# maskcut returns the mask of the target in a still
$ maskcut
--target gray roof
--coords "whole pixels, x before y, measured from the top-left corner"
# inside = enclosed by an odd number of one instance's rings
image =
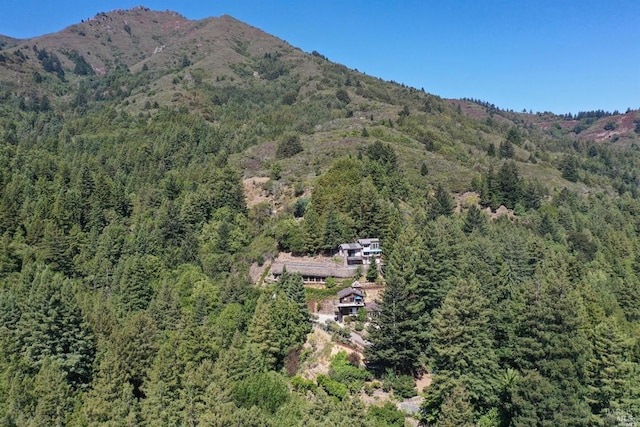
[[[375,302],[366,302],[365,305],[366,310],[370,312],[379,312],[380,310],[380,309],[379,305]]]
[[[359,296],[364,297],[364,295],[363,291],[359,289],[355,289],[351,287],[348,287],[338,292],[338,296],[339,298],[343,298],[351,294],[355,294]]]
[[[274,262],[271,267],[271,273],[277,275],[282,274],[283,268],[286,267],[288,273],[299,273],[303,276],[310,277],[324,277],[347,278],[352,277],[354,273],[354,269],[331,263],[296,262]]]
[[[352,249],[350,250],[362,249],[362,246],[358,243],[344,243],[340,245],[339,248],[344,249]]]
[[[375,242],[379,242],[379,239],[377,238],[367,238],[365,239],[358,239],[358,243],[362,245],[368,245]]]

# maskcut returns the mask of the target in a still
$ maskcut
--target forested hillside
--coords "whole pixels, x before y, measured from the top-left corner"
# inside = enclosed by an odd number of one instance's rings
[[[629,425],[640,422],[640,240],[640,112],[581,112],[574,115],[506,111],[480,100],[446,100],[420,89],[384,81],[334,63],[318,52],[307,53],[228,16],[191,22],[177,14],[139,8],[100,14],[57,33],[28,40],[0,39],[0,426],[237,425],[241,426],[404,426],[404,415],[392,404],[369,405],[361,398],[377,387],[410,397],[414,378],[432,373],[418,418],[425,425],[455,426],[566,425]],[[308,301],[313,297],[298,274],[286,274],[276,283],[250,279],[251,266],[267,268],[280,251],[300,255],[334,254],[340,243],[379,236],[383,250],[381,313],[367,327],[370,342],[361,365],[358,357],[334,356],[327,376],[304,371],[314,346]],[[262,199],[248,198],[243,183],[258,182]]]

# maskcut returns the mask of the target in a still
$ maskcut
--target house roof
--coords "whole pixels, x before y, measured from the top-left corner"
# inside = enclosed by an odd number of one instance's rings
[[[355,289],[351,287],[348,287],[338,292],[338,296],[339,298],[343,298],[352,294],[355,294],[359,296],[364,297],[364,295],[363,291],[359,289]]]
[[[365,309],[369,312],[377,312],[381,311],[379,305],[375,302],[366,302],[365,305]]]
[[[362,246],[358,243],[343,243],[338,247],[341,249],[353,250],[362,249]]]
[[[353,268],[344,267],[329,263],[320,263],[288,262],[284,263],[274,262],[271,267],[271,273],[277,275],[282,273],[284,267],[286,267],[288,273],[299,273],[303,276],[308,277],[323,277],[348,278],[353,276],[354,270]]]
[[[358,243],[364,246],[365,245],[369,245],[372,243],[379,243],[379,239],[377,238],[367,238],[363,239],[358,239]]]

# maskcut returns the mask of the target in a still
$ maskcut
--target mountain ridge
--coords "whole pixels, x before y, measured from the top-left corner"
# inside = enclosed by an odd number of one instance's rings
[[[463,99],[446,101],[435,95],[391,81],[387,82],[332,62],[318,52],[306,53],[283,40],[227,15],[192,21],[173,11],[154,11],[141,6],[132,9],[101,12],[90,19],[69,26],[59,32],[24,40],[10,39],[0,53],[0,80],[6,83],[5,97],[17,97],[25,104],[46,96],[52,104],[66,105],[77,98],[77,88],[105,85],[112,87],[99,89],[92,95],[95,99],[114,100],[113,108],[135,114],[154,113],[161,107],[190,109],[215,124],[229,101],[249,96],[254,108],[269,106],[272,98],[283,104],[280,114],[291,115],[277,120],[301,122],[311,109],[317,109],[323,103],[327,110],[321,114],[327,122],[299,123],[292,127],[306,135],[303,140],[316,141],[315,130],[337,129],[326,134],[335,138],[342,126],[350,132],[368,126],[390,125],[404,109],[433,117],[429,124],[416,124],[410,134],[403,132],[393,138],[410,137],[417,145],[451,145],[450,126],[442,123],[443,114],[454,122],[463,117],[481,138],[471,145],[486,148],[488,143],[499,145],[510,128],[522,129],[531,143],[521,153],[522,161],[535,157],[537,141],[564,138],[629,147],[637,142],[637,124],[640,114],[635,110],[615,115],[590,116],[579,119],[547,113],[521,113],[503,110],[490,103]],[[273,144],[281,125],[273,122],[266,134],[256,136]],[[133,80],[117,86],[111,79]],[[384,131],[398,133],[397,129],[388,128]],[[342,100],[334,98],[338,92],[342,93]]]

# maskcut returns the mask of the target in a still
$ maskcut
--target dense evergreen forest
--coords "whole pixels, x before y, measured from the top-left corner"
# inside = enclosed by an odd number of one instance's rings
[[[640,212],[638,130],[640,113],[585,112],[572,117],[508,112],[482,101],[448,101],[420,90],[375,78],[333,63],[319,53],[306,54],[266,35],[250,38],[255,30],[228,17],[189,24],[215,38],[216,25],[230,25],[229,47],[219,47],[231,60],[221,65],[185,48],[162,62],[160,54],[141,58],[126,49],[108,61],[56,43],[55,36],[9,43],[0,53],[0,426],[404,426],[405,415],[395,403],[419,393],[424,399],[413,421],[436,426],[558,426],[635,425],[640,422]],[[326,374],[309,369],[316,345],[308,301],[335,296],[335,290],[307,289],[300,275],[285,273],[275,284],[265,280],[270,262],[282,251],[298,255],[334,254],[339,244],[363,237],[380,237],[384,253],[380,275],[366,275],[383,286],[378,317],[353,321],[371,343],[361,355],[333,354]],[[172,14],[138,9],[101,15],[68,31],[80,38],[97,29],[92,24],[133,14],[137,22],[108,37],[116,46],[122,37],[159,40],[153,26]],[[243,182],[260,177],[263,200],[249,199]],[[379,388],[392,398],[371,404],[370,397]],[[428,374],[433,381],[418,391],[413,380]],[[346,329],[334,324],[327,327],[338,340]],[[256,265],[265,271],[257,282],[249,273]],[[611,132],[598,140],[595,132]]]

